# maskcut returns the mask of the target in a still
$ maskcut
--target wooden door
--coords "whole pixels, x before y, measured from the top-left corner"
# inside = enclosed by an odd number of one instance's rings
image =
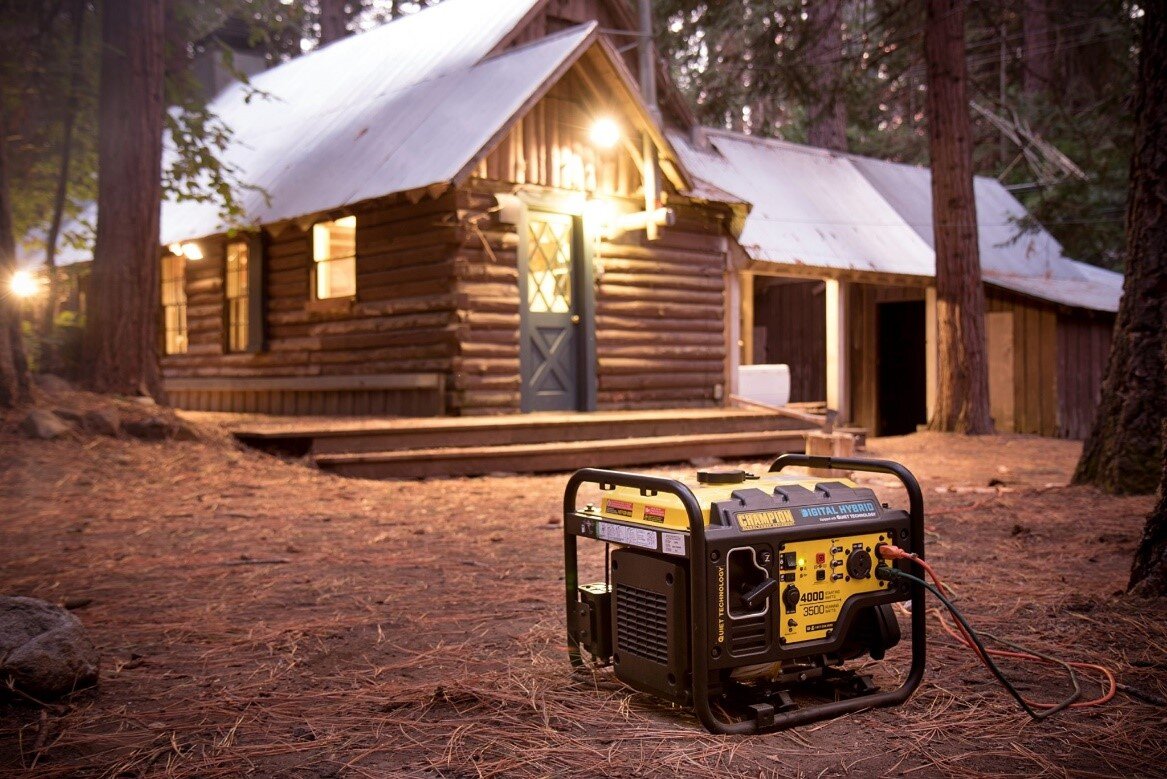
[[[577,231],[574,218],[568,215],[531,211],[526,222],[525,247],[520,261],[521,325],[521,398],[523,411],[572,411],[582,409],[582,381],[580,295]]]

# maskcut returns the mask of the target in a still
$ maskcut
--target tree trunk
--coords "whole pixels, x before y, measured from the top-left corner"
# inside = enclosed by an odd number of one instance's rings
[[[73,134],[78,107],[81,76],[83,33],[86,10],[85,2],[76,2],[72,10],[75,15],[70,63],[69,86],[66,100],[60,164],[58,171],[51,221],[46,239],[45,262],[48,273],[48,294],[40,329],[42,346],[39,371],[54,372],[58,370],[59,357],[53,337],[58,306],[59,287],[56,269],[55,256],[66,203],[73,143]]]
[[[7,154],[8,130],[3,101],[0,101],[0,408],[11,408],[31,400],[28,373],[28,367],[20,331],[20,300],[9,291],[9,282],[16,268],[15,241],[9,180],[10,173]]]
[[[158,283],[164,66],[164,4],[155,0],[124,0],[104,5],[102,17],[102,52],[99,113],[99,138],[98,219],[86,334],[86,381],[97,392],[161,395],[157,352],[159,291]]]
[[[932,199],[936,269],[938,344],[938,387],[935,410],[930,423],[930,429],[971,434],[992,433],[993,427],[989,407],[983,288],[980,269],[975,200],[972,169],[972,140],[966,91],[967,75],[964,34],[965,0],[926,0],[925,55],[928,81],[927,104],[932,175]]]
[[[1029,96],[1041,94],[1049,88],[1051,83],[1051,68],[1054,57],[1051,42],[1049,14],[1047,0],[1024,0],[1022,15],[1023,38],[1022,53],[1022,85],[1024,93]]]
[[[810,68],[812,93],[807,105],[808,121],[808,143],[813,146],[840,151],[847,151],[846,122],[846,110],[843,98],[841,73],[843,59],[840,10],[841,0],[816,0],[809,4],[807,64]]]
[[[1117,317],[1112,347],[1095,420],[1074,477],[1074,482],[1092,484],[1112,493],[1151,493],[1159,482],[1164,445],[1159,434],[1167,406],[1166,352],[1167,344],[1167,186],[1167,82],[1162,75],[1167,69],[1167,20],[1162,5],[1152,4],[1145,8],[1138,82],[1135,99],[1136,134],[1131,166],[1126,225],[1127,232],[1124,289]]]
[[[347,28],[348,16],[346,12],[346,0],[318,0],[320,33],[319,44],[323,46],[347,36],[350,32]]]
[[[1128,585],[1128,590],[1143,596],[1160,596],[1167,595],[1167,458],[1164,458],[1158,490],[1158,499],[1155,506],[1146,521],[1141,539],[1135,553]],[[1161,438],[1167,449],[1167,421],[1165,421]]]

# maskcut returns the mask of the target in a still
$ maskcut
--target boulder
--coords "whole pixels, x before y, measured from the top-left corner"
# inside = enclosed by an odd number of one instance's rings
[[[21,431],[28,437],[44,440],[50,440],[65,435],[70,429],[69,425],[51,412],[43,409],[32,409],[19,425]]]
[[[109,436],[117,436],[121,425],[121,416],[114,407],[102,407],[86,411],[81,421],[85,429],[95,434]]]
[[[141,419],[128,420],[123,423],[122,428],[127,434],[135,438],[148,441],[163,441],[173,436],[173,424],[168,420],[157,417],[149,417]]]
[[[69,392],[73,389],[69,382],[59,376],[52,374],[34,374],[33,381],[38,388],[45,392],[53,394],[57,394]]]
[[[10,681],[15,688],[39,700],[56,698],[96,683],[98,678],[99,654],[83,625],[78,618],[63,608],[38,599],[23,597],[0,597],[0,685],[7,686]]]

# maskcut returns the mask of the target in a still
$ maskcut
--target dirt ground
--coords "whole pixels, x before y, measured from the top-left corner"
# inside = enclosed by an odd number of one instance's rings
[[[203,441],[154,443],[80,435],[48,443],[22,439],[9,418],[0,435],[0,592],[71,602],[104,653],[100,686],[43,709],[20,700],[0,702],[0,774],[33,777],[256,777],[935,776],[1167,776],[1167,710],[1121,692],[1105,706],[1068,711],[1041,724],[1029,721],[970,655],[929,619],[930,657],[925,682],[908,704],[767,736],[730,738],[706,735],[691,715],[619,686],[607,672],[572,675],[564,654],[560,499],[566,476],[560,475],[389,482],[345,480],[237,447],[206,422]],[[973,625],[1069,659],[1103,662],[1136,694],[1167,697],[1167,602],[1130,600],[1121,594],[1149,498],[1117,498],[1065,485],[1079,451],[1078,443],[1009,435],[973,440],[935,434],[871,440],[867,454],[901,460],[922,478],[929,512],[929,558],[954,586]],[[1052,701],[1066,689],[1056,669],[1009,663],[1006,669],[1029,696]],[[902,646],[875,670],[891,679],[907,655]],[[865,479],[893,503],[902,499],[884,478]],[[655,470],[676,476],[692,472],[686,465]],[[1082,682],[1088,698],[1100,689],[1090,676]]]

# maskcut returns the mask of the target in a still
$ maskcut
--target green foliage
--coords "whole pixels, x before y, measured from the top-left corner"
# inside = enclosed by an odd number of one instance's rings
[[[967,38],[971,98],[1053,145],[1086,173],[1086,181],[1070,177],[1048,182],[1027,164],[1020,147],[1003,137],[1002,131],[974,113],[977,174],[995,177],[1011,188],[1072,257],[1114,268],[1122,255],[1124,207],[1133,130],[1129,107],[1137,55],[1137,20],[1133,4],[1125,0],[1047,0],[1052,42],[1037,55],[1050,58],[1052,81],[1040,96],[1023,90],[1022,54],[1024,45],[1022,3],[988,0],[970,4]],[[657,42],[669,62],[674,77],[704,124],[800,142],[807,139],[807,111],[818,85],[809,80],[806,59],[816,33],[807,21],[811,0],[657,0]],[[840,0],[842,46],[837,54],[840,90],[846,108],[849,149],[856,153],[913,164],[928,164],[928,141],[925,124],[926,76],[922,53],[923,4],[912,0]]]

